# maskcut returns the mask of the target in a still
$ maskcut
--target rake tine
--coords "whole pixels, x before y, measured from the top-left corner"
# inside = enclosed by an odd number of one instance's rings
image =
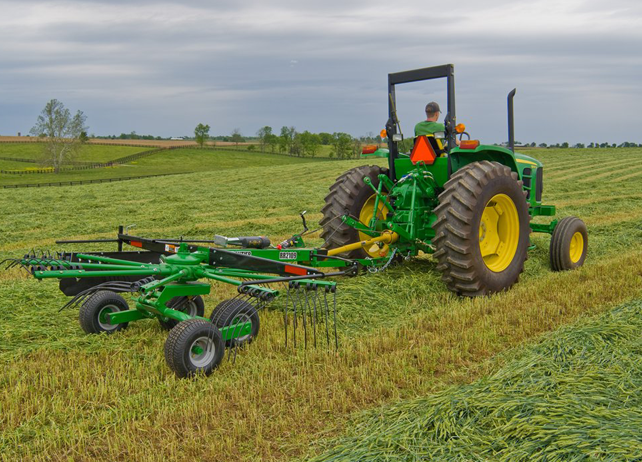
[[[333,311],[334,317],[334,324],[335,344],[335,351],[338,351],[338,340],[337,329],[336,308],[337,305],[336,300],[336,286],[332,288],[334,303]]]
[[[317,310],[317,298],[318,296],[317,287],[315,283],[312,290],[314,291],[312,299],[313,305],[313,327],[314,345],[316,349],[317,343],[316,332]]]
[[[288,339],[288,318],[287,314],[288,308],[290,301],[290,290],[287,291],[287,296],[284,309],[284,320],[285,340],[285,346],[287,349]]]
[[[324,303],[325,311],[324,315],[325,319],[326,337],[326,345],[328,346],[330,345],[329,334],[329,326],[328,322],[329,314],[329,308],[327,298],[327,290],[323,290]]]

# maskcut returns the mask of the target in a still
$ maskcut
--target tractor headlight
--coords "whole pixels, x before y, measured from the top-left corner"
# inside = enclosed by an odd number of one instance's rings
[[[439,139],[445,139],[445,132],[441,131],[443,132],[435,132],[434,134],[434,138]]]
[[[400,134],[393,134],[393,136],[392,138],[394,142],[398,142],[403,141],[403,136]]]

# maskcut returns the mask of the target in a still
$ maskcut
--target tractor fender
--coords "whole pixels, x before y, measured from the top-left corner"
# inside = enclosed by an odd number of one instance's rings
[[[468,149],[454,148],[450,153],[453,173],[465,166],[471,163],[485,160],[487,161],[496,162],[509,167],[513,171],[517,173],[521,179],[522,174],[520,166],[518,166],[515,154],[509,150],[498,146],[480,145],[474,149]]]

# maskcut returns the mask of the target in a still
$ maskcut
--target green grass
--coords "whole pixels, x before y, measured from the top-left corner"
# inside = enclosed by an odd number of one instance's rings
[[[495,460],[541,462],[553,460],[638,460],[642,450],[640,432],[642,418],[642,301],[638,300],[591,319],[586,319],[545,336],[541,342],[507,356],[513,358],[497,372],[470,385],[452,387],[424,398],[392,404],[367,413],[356,421],[348,436],[341,439],[316,461],[376,462],[380,461],[395,462],[422,460],[445,461],[478,461]]]
[[[82,146],[80,151],[74,160],[89,162],[105,162],[147,150],[152,148],[136,146],[122,146],[100,145],[86,144]],[[43,154],[43,146],[38,143],[0,143],[0,157],[7,157],[38,160],[42,158]]]
[[[132,161],[127,164],[110,167],[69,172],[16,175],[0,175],[0,185],[28,184],[102,179],[113,178],[120,178],[171,173],[208,172],[216,176],[218,171],[246,167],[261,167],[279,165],[304,164],[311,162],[321,162],[328,159],[297,158],[279,155],[239,152],[235,151],[188,149],[174,149],[161,152]],[[17,169],[21,170],[37,167],[37,165],[5,161],[0,161],[0,169]],[[102,148],[109,148],[109,146],[96,146]]]
[[[77,312],[57,310],[66,300],[52,281],[38,282],[15,270],[0,273],[0,351],[2,394],[0,401],[0,460],[156,460],[217,458],[232,460],[285,460],[321,452],[317,439],[342,435],[355,412],[426,395],[474,380],[499,370],[507,361],[498,355],[582,316],[601,313],[641,294],[642,196],[635,175],[642,174],[642,150],[584,150],[578,158],[574,150],[528,151],[546,162],[544,201],[559,206],[559,216],[578,215],[589,227],[589,255],[584,269],[568,273],[551,273],[548,267],[548,236],[533,236],[535,245],[519,284],[507,293],[473,300],[459,299],[446,291],[430,257],[420,258],[380,274],[339,281],[339,319],[344,331],[338,356],[324,351],[290,352],[283,349],[283,332],[279,312],[264,312],[260,337],[232,363],[226,362],[212,377],[177,381],[165,364],[162,351],[166,334],[153,320],[134,323],[125,331],[112,336],[85,336],[77,325]],[[170,167],[178,170],[186,163],[203,166],[197,173],[109,184],[4,191],[0,196],[0,257],[19,256],[32,248],[59,249],[53,241],[63,238],[111,237],[119,224],[137,223],[133,231],[143,236],[209,238],[214,234],[264,234],[277,242],[300,230],[299,211],[308,210],[309,224],[319,220],[324,194],[339,174],[363,161],[302,161],[286,157],[249,154],[204,158],[208,154],[185,150]],[[206,300],[206,313],[231,293],[229,288],[215,286]],[[170,168],[167,159],[153,156],[144,160],[158,163],[155,168]],[[310,242],[321,244],[317,233]],[[78,251],[82,246],[63,246]]]

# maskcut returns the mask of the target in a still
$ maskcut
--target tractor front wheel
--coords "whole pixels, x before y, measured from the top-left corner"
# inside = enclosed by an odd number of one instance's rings
[[[586,226],[582,220],[576,217],[565,217],[559,221],[555,227],[551,238],[550,247],[550,260],[552,271],[561,271],[574,269],[583,265],[587,254],[588,242],[588,236]]]
[[[187,314],[192,317],[200,317],[204,316],[204,302],[201,296],[196,296],[192,297],[187,296],[183,297],[174,297],[166,303],[167,307]],[[170,318],[166,321],[159,318],[159,322],[162,328],[166,330],[170,330],[176,326],[179,322],[179,321]]]
[[[79,313],[79,322],[82,329],[89,334],[97,334],[103,332],[110,334],[127,327],[128,323],[115,324],[111,324],[108,319],[108,314],[121,311],[125,311],[129,309],[127,302],[123,297],[116,293],[102,290],[97,292],[84,302],[80,308]]]
[[[378,219],[384,219],[388,211],[380,200],[377,207],[377,211],[374,210],[376,195],[371,187],[363,182],[364,177],[368,177],[375,188],[379,186],[380,180],[377,175],[387,174],[388,170],[378,166],[359,166],[349,170],[337,178],[335,182],[330,188],[330,192],[325,198],[325,205],[322,210],[323,217],[320,222],[323,229],[321,236],[325,241],[325,247],[329,249],[337,248],[360,241],[371,239],[369,235],[362,233],[342,222],[341,216],[348,215],[359,220],[363,224],[368,226],[375,213]],[[343,256],[350,258],[380,257],[378,248],[368,249],[362,249],[352,250]]]
[[[530,217],[522,183],[510,168],[497,162],[482,161],[469,164],[457,171],[444,186],[445,190],[439,197],[440,204],[435,209],[437,219],[434,225],[435,235],[433,242],[436,248],[435,256],[439,262],[437,268],[442,274],[442,279],[450,290],[460,295],[475,296],[498,292],[507,289],[517,282],[520,274],[523,270],[529,244]]]
[[[211,323],[202,319],[191,319],[181,322],[171,330],[165,343],[164,353],[167,364],[179,378],[190,377],[200,373],[210,375],[220,364],[224,356],[225,346],[219,329]]]
[[[259,314],[255,307],[246,301],[238,299],[228,299],[219,303],[212,313],[211,320],[219,329],[241,323],[251,323],[251,328],[249,333],[241,336],[234,335],[234,339],[226,341],[226,345],[233,345],[242,346],[250,343],[258,336],[260,325]]]

